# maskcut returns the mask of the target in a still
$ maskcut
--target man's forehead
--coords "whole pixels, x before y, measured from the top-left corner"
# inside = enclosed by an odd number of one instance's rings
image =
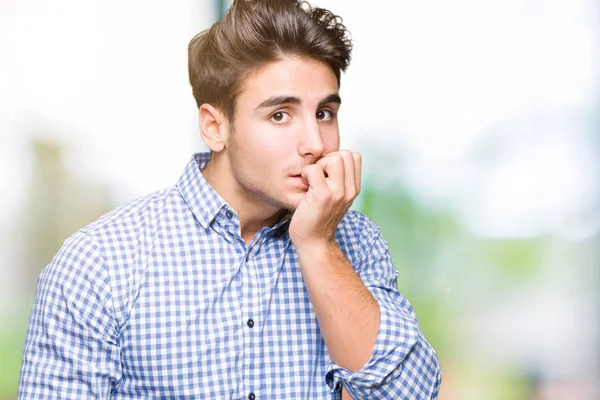
[[[260,102],[270,98],[287,96],[297,98],[305,102],[318,101],[332,94],[338,94],[338,84],[336,76],[330,66],[326,63],[306,58],[288,57],[269,63],[247,74],[244,80],[240,91]]]

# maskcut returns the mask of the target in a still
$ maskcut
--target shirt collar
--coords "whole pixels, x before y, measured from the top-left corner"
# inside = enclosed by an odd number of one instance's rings
[[[210,152],[194,154],[176,185],[181,195],[196,218],[205,229],[208,228],[215,218],[220,214],[227,215],[229,211],[236,215],[227,203],[212,187],[203,176],[202,172],[206,167],[210,159]],[[287,228],[292,216],[293,212],[287,212],[271,229],[278,234],[282,234],[287,232]],[[231,219],[231,213],[227,219]],[[235,219],[237,222],[237,215]]]
[[[207,228],[224,207],[229,207],[226,203],[204,178],[201,171],[207,166],[210,158],[210,153],[196,153],[192,157],[176,185],[181,195],[194,215],[203,227]]]

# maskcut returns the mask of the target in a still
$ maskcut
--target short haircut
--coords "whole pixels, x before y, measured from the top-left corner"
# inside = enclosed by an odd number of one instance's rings
[[[233,122],[237,96],[243,91],[243,82],[250,73],[271,62],[281,59],[285,56],[298,56],[305,57],[326,63],[331,67],[340,86],[341,72],[346,70],[350,63],[352,47],[350,34],[342,23],[342,19],[328,10],[310,6],[306,1],[292,0],[234,0],[225,17],[210,28],[197,34],[190,42],[188,48],[188,63],[189,77],[195,99],[198,107],[207,102],[220,110]]]

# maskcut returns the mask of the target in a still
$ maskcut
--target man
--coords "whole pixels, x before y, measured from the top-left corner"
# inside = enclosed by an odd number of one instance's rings
[[[421,333],[410,303],[397,291],[395,269],[386,244],[377,227],[364,215],[348,210],[361,187],[361,155],[339,148],[338,122],[340,73],[349,65],[351,44],[341,20],[330,12],[291,0],[236,0],[225,18],[191,40],[189,48],[190,80],[199,109],[200,133],[211,154],[195,154],[176,186],[122,206],[72,235],[41,275],[24,351],[19,394],[21,398],[89,398],[322,399],[341,398],[342,388],[354,399],[436,399],[441,378],[437,355]]]

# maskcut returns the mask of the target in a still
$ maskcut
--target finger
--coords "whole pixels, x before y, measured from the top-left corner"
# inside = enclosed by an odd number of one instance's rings
[[[354,152],[352,154],[354,161],[354,176],[356,188],[356,194],[360,193],[361,189],[362,173],[362,157],[360,153]]]
[[[315,164],[311,164],[303,167],[301,172],[301,176],[308,181],[309,186],[309,190],[313,190],[317,192],[325,192],[329,193],[329,188],[325,180],[325,175],[324,171],[320,166]]]
[[[317,162],[317,163],[324,171],[326,175],[326,182],[330,189],[332,195],[336,201],[345,197],[345,169],[343,157],[337,152],[328,155]]]
[[[353,153],[348,150],[344,150],[339,152],[342,157],[344,161],[345,177],[344,186],[345,184],[345,195],[347,199],[354,199],[358,192],[356,186],[355,173],[354,158]]]

